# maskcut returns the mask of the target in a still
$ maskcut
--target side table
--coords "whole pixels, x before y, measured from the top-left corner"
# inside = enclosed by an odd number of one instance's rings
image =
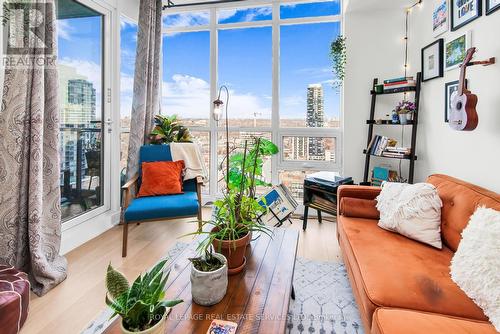
[[[337,173],[329,172],[319,172],[310,175],[304,179],[304,194],[303,199],[304,209],[303,230],[306,230],[307,226],[308,215],[309,207],[317,210],[319,223],[322,223],[322,217],[321,213],[325,212],[329,214],[336,215],[337,213],[337,190],[340,185],[354,184],[354,183],[351,177],[345,177],[341,176]]]

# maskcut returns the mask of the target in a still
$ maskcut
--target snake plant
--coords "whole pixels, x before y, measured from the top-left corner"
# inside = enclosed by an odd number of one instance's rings
[[[182,302],[182,300],[174,300],[172,301],[164,300],[165,292],[165,287],[170,271],[163,273],[163,268],[167,260],[163,260],[156,265],[148,272],[143,275],[139,275],[131,287],[123,274],[116,270],[109,264],[106,275],[106,286],[107,290],[106,303],[114,312],[112,317],[118,314],[122,317],[124,327],[130,331],[143,331],[152,327],[161,320],[168,307],[172,307]]]

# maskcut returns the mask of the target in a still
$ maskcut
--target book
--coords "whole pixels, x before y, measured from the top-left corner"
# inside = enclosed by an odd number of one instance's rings
[[[384,87],[388,87],[398,85],[404,84],[408,84],[410,82],[407,80],[402,80],[404,81],[399,81],[388,83],[384,83]]]
[[[415,87],[416,85],[416,83],[411,81],[407,81],[409,82],[398,84],[390,85],[388,86],[384,85],[384,90],[389,89],[403,88],[410,87]]]
[[[215,334],[213,333],[222,334],[235,334],[238,326],[238,324],[234,322],[227,321],[215,319],[211,323],[209,328],[207,332],[207,334]]]
[[[409,76],[411,77],[401,77],[397,78],[389,79],[383,81],[384,84],[389,83],[408,80],[413,80],[413,77]]]

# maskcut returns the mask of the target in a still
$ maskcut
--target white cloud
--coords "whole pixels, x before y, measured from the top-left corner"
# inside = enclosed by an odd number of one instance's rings
[[[162,91],[162,111],[166,114],[177,114],[183,118],[208,118],[210,113],[211,104],[210,97],[210,86],[208,82],[202,79],[187,75],[179,74],[172,75],[171,81],[163,82]],[[260,118],[270,118],[271,112],[271,108],[268,101],[263,97],[248,93],[241,94],[230,88],[229,112],[230,116],[241,118],[253,118],[255,113]]]
[[[122,15],[120,19],[120,25],[122,29],[128,27],[137,27],[138,24],[134,21]]]
[[[73,31],[74,30],[72,26],[70,25],[68,20],[57,20],[57,35],[58,37],[66,40],[70,40],[71,38],[71,34]]]

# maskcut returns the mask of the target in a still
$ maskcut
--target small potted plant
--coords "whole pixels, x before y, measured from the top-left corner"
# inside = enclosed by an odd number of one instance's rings
[[[192,142],[192,137],[189,129],[181,124],[176,115],[168,116],[156,115],[154,119],[155,126],[149,136],[150,142],[152,144],[168,144],[174,142]]]
[[[165,292],[165,287],[170,271],[164,273],[163,268],[167,260],[162,260],[149,271],[143,275],[138,276],[131,286],[124,275],[109,265],[106,274],[106,286],[107,290],[106,299],[106,303],[114,312],[113,317],[117,314],[121,316],[121,327],[122,333],[129,334],[165,334],[165,320],[170,310],[170,308],[182,302],[182,300],[174,300],[172,301],[164,300]]]
[[[198,257],[189,259],[192,264],[191,275],[190,274],[192,299],[195,303],[204,306],[210,306],[219,303],[224,297],[227,291],[228,279],[228,270],[226,258],[221,254],[212,252],[212,249],[205,249],[202,251],[203,255]]]
[[[401,124],[407,124],[410,119],[411,121],[413,112],[416,110],[415,105],[413,102],[407,101],[406,100],[401,102],[396,106],[395,111],[399,116],[400,125]]]

